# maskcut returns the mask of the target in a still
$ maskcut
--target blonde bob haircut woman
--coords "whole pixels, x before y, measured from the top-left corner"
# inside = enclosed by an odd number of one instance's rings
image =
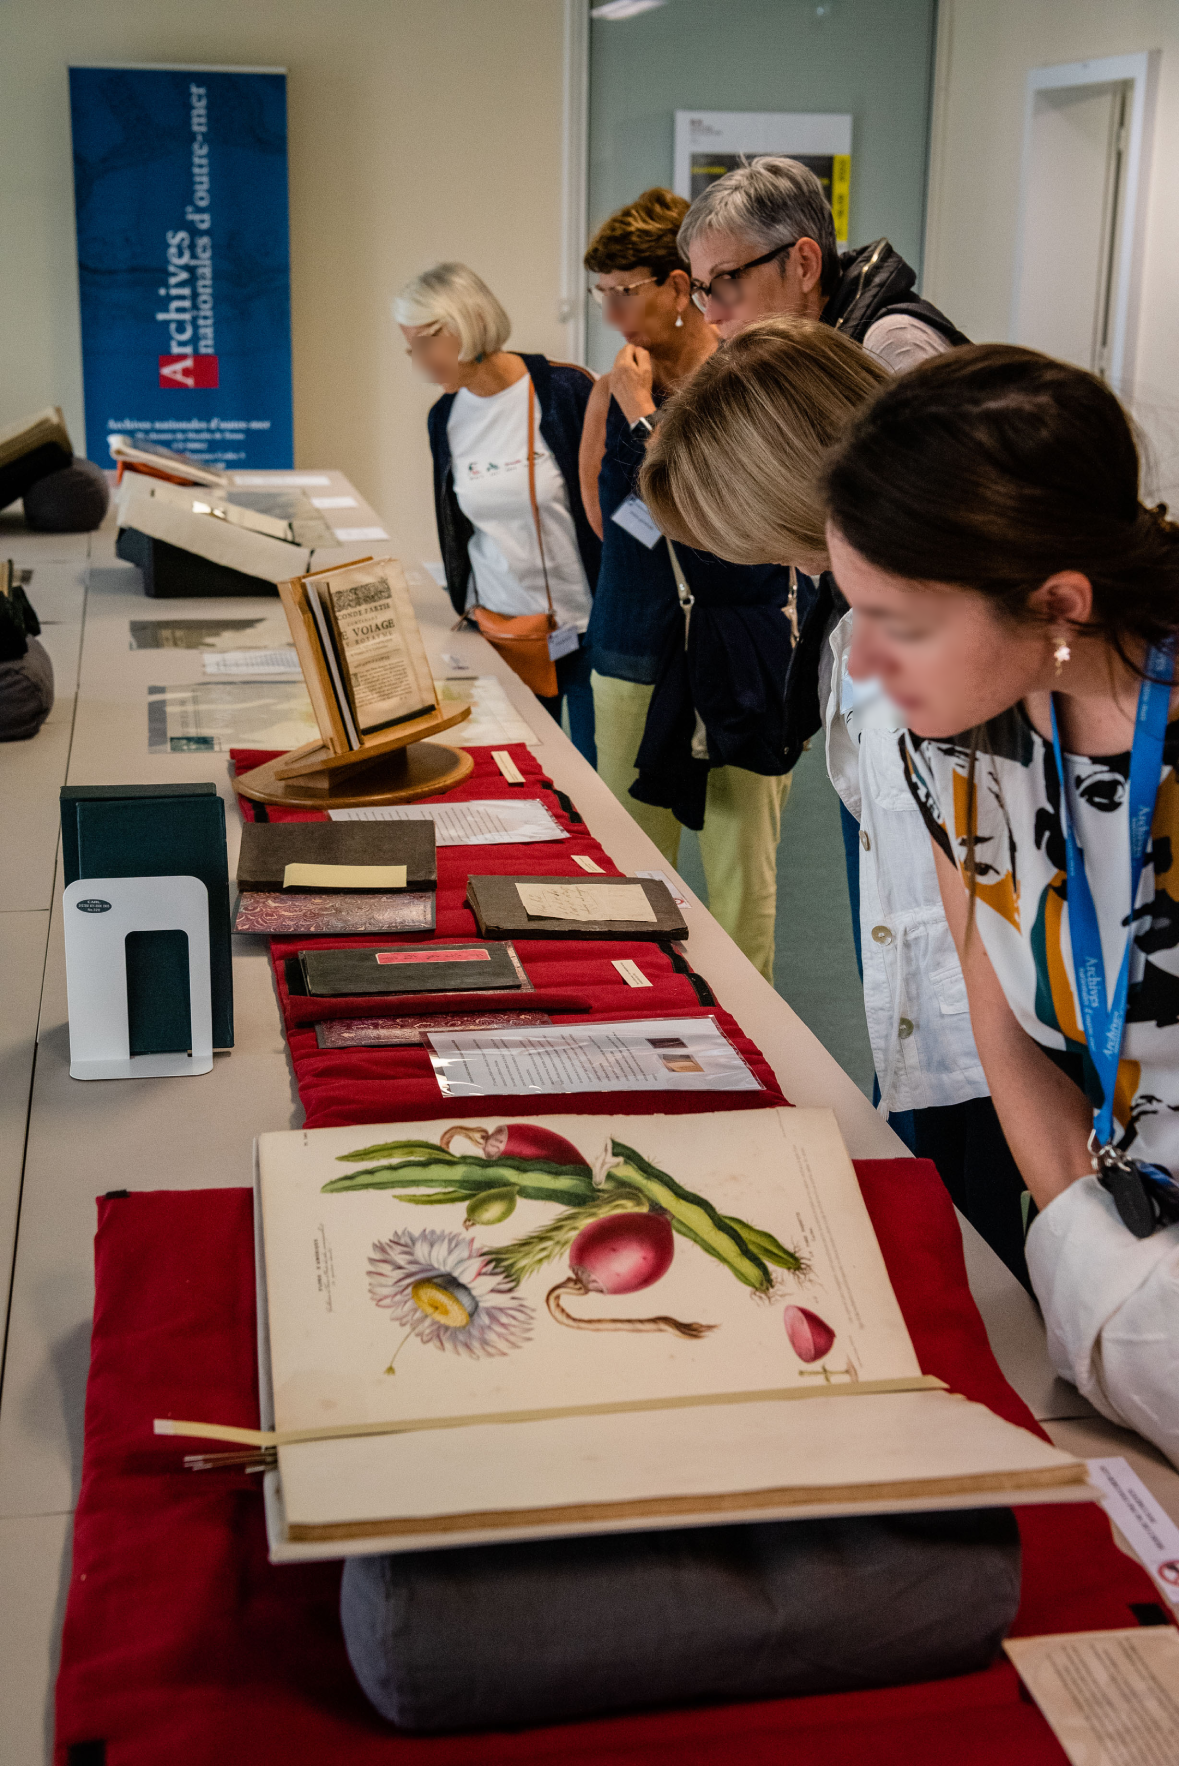
[[[510,318],[492,292],[475,272],[459,262],[444,262],[424,272],[405,285],[392,301],[395,323],[410,327],[428,326],[455,336],[459,341],[459,362],[477,361],[502,349],[510,334]]]
[[[705,361],[684,388],[665,403],[641,472],[641,493],[661,530],[671,538],[746,566],[772,562],[820,569],[827,568],[824,504],[818,481],[825,456],[855,409],[891,377],[859,344],[814,320],[782,314],[750,325]]]

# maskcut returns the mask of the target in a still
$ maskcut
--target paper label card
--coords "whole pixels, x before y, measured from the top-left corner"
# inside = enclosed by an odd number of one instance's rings
[[[614,512],[611,519],[648,549],[654,549],[664,538],[643,500],[632,493]]]
[[[407,865],[365,865],[290,863],[284,867],[283,889],[336,890],[399,890],[407,887]]]
[[[1171,1604],[1179,1606],[1179,1529],[1123,1456],[1088,1459],[1087,1465],[1090,1481],[1100,1489],[1108,1518],[1118,1527]]]
[[[523,785],[524,777],[511,755],[505,750],[492,750],[492,757],[503,777],[511,783]]]
[[[564,884],[516,884],[521,903],[530,916],[584,922],[613,921],[655,924],[658,916],[640,885],[629,884],[585,886],[576,883]]]
[[[603,867],[598,864],[591,856],[583,854],[572,854],[573,860],[580,868],[588,873],[598,874],[602,875],[606,874]]]
[[[637,988],[644,987],[650,987],[654,985],[632,959],[613,959],[612,963],[618,973],[626,982],[629,986]]]
[[[677,887],[663,870],[637,870],[634,875],[641,878],[662,882],[668,890],[676,904],[681,908],[687,908],[688,902]]]
[[[574,626],[565,626],[551,633],[548,640],[548,652],[551,660],[556,661],[576,651],[579,647],[580,637]]]
[[[1006,1640],[1003,1647],[1073,1766],[1167,1766],[1179,1757],[1179,1633],[1171,1625]]]

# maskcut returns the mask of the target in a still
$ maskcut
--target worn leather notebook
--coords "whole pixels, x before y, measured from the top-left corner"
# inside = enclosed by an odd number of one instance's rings
[[[458,943],[324,951],[309,949],[297,953],[307,993],[314,996],[346,996],[523,989],[524,982],[513,951],[504,943]]]
[[[681,911],[664,882],[646,878],[473,875],[468,878],[467,900],[483,937],[648,938],[661,941],[685,939],[689,933]]]
[[[342,822],[247,823],[243,829],[237,872],[238,890],[269,892],[291,887],[285,873],[290,865],[362,867],[406,867],[404,888],[410,891],[435,890],[437,885],[435,828],[431,819],[378,822]],[[338,879],[326,886],[329,892],[340,890],[379,891],[382,885]]]
[[[213,1043],[219,1049],[234,1045],[228,873],[224,805],[211,781],[169,785],[64,786],[60,792],[64,881],[67,886],[81,878],[187,875],[197,877],[208,889]],[[187,938],[180,930],[131,933],[126,941],[130,1055],[173,1052],[191,1046]]]

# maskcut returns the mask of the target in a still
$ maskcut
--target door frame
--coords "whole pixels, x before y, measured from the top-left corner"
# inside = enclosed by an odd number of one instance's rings
[[[565,330],[567,359],[584,365],[586,353],[586,300],[583,258],[587,243],[590,13],[591,0],[564,0],[563,150],[562,155],[560,296],[558,318]]]
[[[1158,50],[1141,52],[1033,68],[1027,74],[1019,194],[1012,282],[1010,332],[1013,339],[1017,333],[1024,252],[1024,238],[1032,148],[1034,107],[1038,94],[1048,90],[1129,82],[1132,92],[1122,197],[1115,287],[1116,291],[1108,369],[1108,382],[1123,398],[1132,394],[1144,252],[1149,169],[1160,56]]]

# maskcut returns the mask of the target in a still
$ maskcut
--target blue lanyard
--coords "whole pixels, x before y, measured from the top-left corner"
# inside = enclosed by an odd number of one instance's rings
[[[1151,647],[1146,662],[1147,676],[1163,676],[1165,680],[1145,679],[1140,686],[1131,756],[1128,795],[1130,845],[1129,914],[1126,941],[1112,999],[1108,995],[1097,911],[1085,872],[1083,851],[1076,838],[1068,812],[1066,775],[1053,696],[1051,712],[1052,741],[1060,790],[1061,819],[1066,842],[1069,928],[1077,995],[1088,1051],[1102,1088],[1103,1104],[1093,1113],[1097,1145],[1110,1146],[1113,1135],[1113,1104],[1127,1009],[1130,956],[1134,933],[1133,918],[1160,779],[1171,689],[1173,641],[1162,647]]]

